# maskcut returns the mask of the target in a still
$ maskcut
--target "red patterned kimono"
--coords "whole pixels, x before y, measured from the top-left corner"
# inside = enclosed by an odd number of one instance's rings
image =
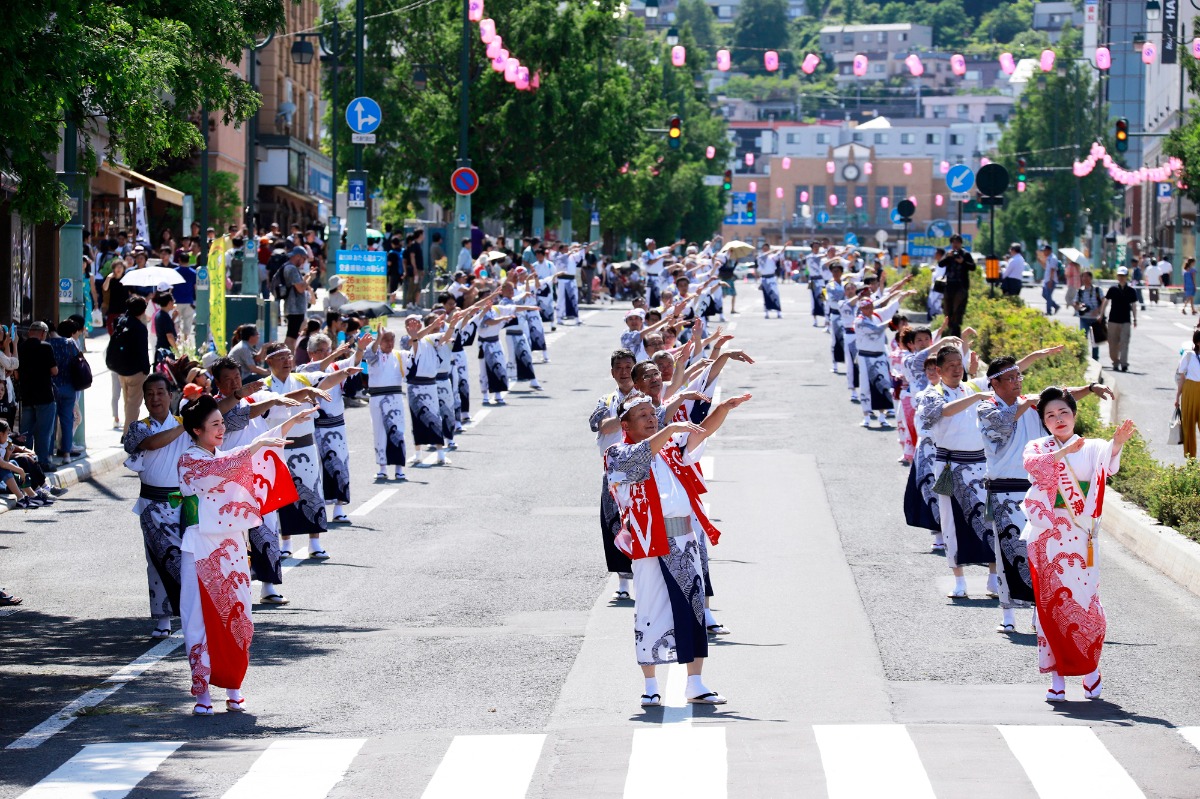
[[[1028,521],[1020,538],[1026,542],[1038,616],[1038,654],[1041,673],[1055,672],[1063,676],[1087,676],[1098,669],[1106,628],[1105,614],[1099,596],[1098,545],[1096,540],[1103,507],[1106,478],[1119,469],[1119,454],[1113,455],[1111,441],[1086,439],[1083,448],[1055,463],[1052,454],[1062,447],[1052,436],[1031,441],[1024,450],[1024,464],[1032,483],[1023,503]]]
[[[263,516],[297,499],[295,485],[281,458],[282,450],[267,449],[251,454],[248,446],[214,454],[194,445],[181,456],[178,467],[182,505],[181,516],[183,560],[181,571],[181,618],[192,679],[191,695],[199,697],[207,693],[210,684],[239,690],[247,669],[252,634],[250,576],[246,537],[249,530],[262,524]]]

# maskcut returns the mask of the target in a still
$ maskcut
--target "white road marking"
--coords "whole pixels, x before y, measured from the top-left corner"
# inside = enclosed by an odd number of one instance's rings
[[[914,743],[903,725],[814,725],[814,731],[820,753],[830,799],[858,799],[862,797],[901,796],[911,799],[934,799],[935,795]],[[869,753],[869,767],[864,766],[864,756]]]
[[[19,797],[21,799],[123,799],[147,776],[155,771],[165,759],[182,746],[184,742],[151,742],[147,743],[110,743],[89,745]]]
[[[674,725],[652,729],[635,730],[623,795],[625,799],[659,799],[670,796],[686,796],[698,799],[724,799],[727,795],[728,768],[725,728],[721,726],[700,727]],[[693,764],[694,767],[674,768],[669,764]]]
[[[1079,726],[998,725],[999,730],[1029,778],[1041,799],[1065,799],[1082,796],[1102,796],[1108,799],[1143,799],[1144,795],[1125,770],[1106,748],[1091,728]],[[1072,768],[1063,769],[1063,763],[1073,764]]]
[[[1178,729],[1179,734],[1195,748],[1200,751],[1200,727],[1185,727]]]
[[[491,412],[491,407],[485,407],[473,415],[469,423],[463,425],[464,430],[469,430],[478,426]]]
[[[734,321],[727,323],[723,323],[720,325],[724,330],[724,332],[731,333],[737,328],[739,322]]]
[[[250,769],[224,794],[223,799],[259,799],[264,796],[277,795],[295,799],[324,799],[344,775],[367,739],[318,739],[314,740],[282,740],[273,742],[254,763]]]
[[[662,688],[663,716],[662,725],[690,724],[692,720],[692,706],[686,701],[686,693],[687,669],[685,664],[673,663],[668,665],[666,672],[666,682]]]
[[[1172,323],[1177,327],[1189,332],[1195,331],[1196,327],[1177,322]]]
[[[423,799],[461,799],[465,797],[487,796],[491,799],[524,799],[539,758],[546,734],[496,734],[492,735],[463,735],[455,736],[423,794]]]
[[[350,512],[349,516],[365,516],[381,505],[388,499],[398,493],[399,489],[393,488],[388,488],[380,491],[370,499],[365,502],[356,509]]]

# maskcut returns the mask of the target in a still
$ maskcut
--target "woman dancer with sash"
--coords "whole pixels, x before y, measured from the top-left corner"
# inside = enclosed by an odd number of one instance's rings
[[[1100,600],[1097,543],[1107,477],[1119,470],[1121,450],[1135,430],[1132,420],[1121,422],[1110,441],[1086,439],[1075,434],[1076,400],[1068,390],[1051,386],[1040,394],[1036,408],[1043,425],[1050,435],[1030,442],[1024,450],[1024,463],[1032,484],[1024,500],[1027,522],[1020,538],[1026,542],[1036,601],[1038,624],[1038,655],[1040,672],[1051,676],[1052,684],[1046,695],[1047,702],[1065,702],[1065,676],[1082,676],[1085,698],[1099,699],[1103,688],[1099,663],[1106,630],[1106,617]]]

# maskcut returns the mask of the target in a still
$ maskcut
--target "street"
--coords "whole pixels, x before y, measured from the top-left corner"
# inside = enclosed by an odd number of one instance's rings
[[[784,319],[763,320],[757,288],[741,282],[737,314],[726,327],[757,364],[731,363],[721,375],[721,394],[752,393],[753,400],[734,412],[706,451],[710,515],[725,535],[712,553],[713,610],[732,634],[714,640],[704,682],[730,699],[723,707],[686,705],[682,667],[659,667],[667,707],[643,710],[631,638],[632,602],[610,602],[617,581],[606,573],[597,530],[601,461],[586,421],[599,395],[612,390],[607,358],[619,341],[625,303],[584,310],[582,327],[561,327],[549,337],[552,364],[535,366],[546,392],[513,391],[506,407],[479,407],[476,358],[470,358],[474,421],[446,466],[411,467],[408,483],[374,483],[367,408],[349,409],[353,523],[322,536],[331,561],[290,560],[282,588],[289,606],[256,606],[244,715],[190,716],[189,676],[179,633],[162,643],[150,641],[142,538],[132,509],[139,481],[123,468],[79,485],[51,508],[0,515],[0,583],[26,600],[0,617],[0,799],[91,796],[172,797],[775,797],[1200,797],[1200,600],[1106,539],[1099,544],[1107,619],[1103,701],[1085,701],[1077,677],[1068,681],[1068,703],[1047,705],[1028,611],[1018,612],[1018,635],[998,635],[999,606],[981,597],[986,571],[969,567],[970,601],[946,599],[952,578],[926,532],[905,526],[901,502],[905,480],[894,430],[861,429],[842,376],[829,373],[828,335],[811,325],[807,286],[782,285]],[[1122,413],[1133,415],[1154,444],[1165,438],[1178,349],[1194,322],[1174,305],[1141,314],[1127,374],[1118,375]],[[70,704],[96,689],[111,695],[77,715]]]

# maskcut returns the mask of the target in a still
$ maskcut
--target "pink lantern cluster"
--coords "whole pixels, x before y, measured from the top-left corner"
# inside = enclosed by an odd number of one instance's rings
[[[486,55],[491,60],[493,70],[504,75],[506,82],[513,84],[519,91],[533,91],[540,87],[540,74],[523,65],[504,48],[502,35],[498,34],[494,20],[484,17],[484,0],[468,0],[468,18],[472,21],[478,23],[481,41],[486,45]]]
[[[1134,170],[1127,170],[1121,167],[1107,152],[1104,146],[1097,142],[1092,145],[1088,157],[1082,161],[1075,161],[1073,165],[1073,174],[1077,177],[1084,177],[1090,174],[1098,163],[1102,163],[1114,181],[1127,186],[1150,182],[1168,182],[1183,176],[1183,162],[1175,157],[1168,158],[1167,164],[1156,167],[1144,167]]]

